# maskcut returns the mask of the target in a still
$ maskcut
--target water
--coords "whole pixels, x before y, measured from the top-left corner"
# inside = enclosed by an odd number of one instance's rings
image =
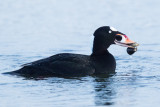
[[[123,0],[119,1],[107,0],[89,0],[85,1],[79,0],[24,0],[0,0],[0,74],[0,107],[47,107],[67,107],[83,107],[105,106],[118,107],[159,107],[160,102],[160,55],[160,41],[159,30],[160,20],[159,10],[160,0]],[[95,29],[104,25],[110,25],[127,34],[129,38],[139,43],[138,51],[132,56],[127,55],[126,48],[117,46],[111,46],[109,50],[115,56],[117,63],[116,74],[108,78],[96,77],[90,77],[90,76],[78,78],[59,78],[55,77],[36,80],[32,79],[27,79],[22,77],[1,75],[2,73],[18,69],[20,65],[26,63],[50,56],[54,54],[66,52],[71,53],[91,54],[93,37],[92,35]]]

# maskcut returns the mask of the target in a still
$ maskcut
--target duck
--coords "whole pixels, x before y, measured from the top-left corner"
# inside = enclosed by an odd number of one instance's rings
[[[6,74],[10,74],[23,76],[32,77],[45,77],[64,76],[71,77],[78,76],[97,75],[103,75],[108,74],[115,73],[116,65],[116,61],[114,57],[108,50],[109,47],[113,44],[125,47],[128,47],[130,51],[132,48],[134,51],[139,44],[135,42],[130,40],[125,34],[117,30],[113,27],[109,26],[102,26],[95,30],[93,34],[94,38],[92,52],[90,55],[77,54],[71,53],[61,53],[42,59],[29,63],[23,65],[20,69],[10,72],[4,73]]]

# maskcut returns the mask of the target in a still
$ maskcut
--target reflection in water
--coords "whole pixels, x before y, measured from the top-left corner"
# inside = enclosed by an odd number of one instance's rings
[[[113,79],[114,78],[109,78],[112,76],[109,76],[105,77],[95,77],[95,85],[94,83],[95,87],[94,85],[95,91],[95,104],[98,105],[112,105],[115,103],[111,100],[115,97],[116,93],[114,89],[114,87],[112,87]]]

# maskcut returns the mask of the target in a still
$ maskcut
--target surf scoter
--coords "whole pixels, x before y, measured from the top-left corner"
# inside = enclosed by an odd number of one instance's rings
[[[9,72],[6,74],[11,74],[25,76],[37,77],[41,76],[45,77],[46,76],[80,76],[102,74],[115,73],[116,63],[115,59],[113,55],[109,53],[108,49],[110,45],[115,44],[126,47],[128,47],[129,52],[132,51],[131,54],[132,54],[136,51],[136,47],[139,45],[137,43],[132,41],[124,34],[118,31],[114,28],[109,26],[104,26],[99,28],[95,31],[93,35],[94,35],[93,50],[91,55],[72,54],[68,53],[62,53],[54,55],[50,57],[33,62],[22,65],[24,66],[20,69],[15,71]]]

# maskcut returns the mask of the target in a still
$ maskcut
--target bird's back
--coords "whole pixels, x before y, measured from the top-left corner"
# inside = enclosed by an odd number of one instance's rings
[[[91,56],[76,54],[62,53],[64,54],[60,54],[54,55],[50,57],[43,59],[30,63],[24,64],[22,68],[18,70],[13,72],[14,73],[19,74],[25,76],[58,76],[75,76],[92,75],[95,71],[95,70],[91,62],[90,57]]]

